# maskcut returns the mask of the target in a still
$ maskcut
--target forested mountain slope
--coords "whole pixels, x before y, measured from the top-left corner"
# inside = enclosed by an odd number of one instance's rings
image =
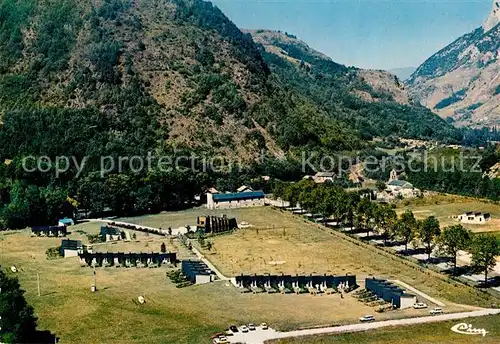
[[[432,56],[420,66],[407,82],[413,96],[417,100],[422,104],[432,109],[444,118],[449,118],[454,121],[456,125],[474,127],[488,126],[492,127],[500,125],[500,0],[495,0],[492,11],[483,26],[459,38]]]
[[[115,169],[104,176],[98,173],[101,157],[146,156],[148,152],[158,155],[179,155],[187,152],[210,157],[220,154],[225,162],[240,160],[245,167],[255,162],[263,148],[276,158],[295,158],[304,149],[328,152],[358,151],[367,147],[366,137],[391,135],[445,139],[456,138],[456,132],[443,121],[424,108],[402,105],[392,100],[400,96],[368,85],[358,70],[337,64],[319,53],[304,52],[302,48],[286,47],[291,58],[304,61],[297,64],[265,51],[253,41],[251,35],[242,33],[219,9],[202,0],[0,0],[0,147],[0,161],[7,162],[0,165],[0,225],[12,228],[31,224],[50,223],[62,213],[61,203],[67,203],[98,212],[109,207],[116,215],[160,210],[184,204],[217,180],[227,181],[226,176],[208,171],[160,171],[156,169],[136,172],[126,168],[119,175]],[[41,165],[46,172],[26,172],[22,165],[23,156],[45,156],[53,162],[57,156],[73,157],[80,163],[84,157],[90,157],[81,172],[73,165],[61,175],[54,174],[56,165],[46,162]],[[280,172],[287,169],[274,164],[271,170]]]
[[[335,119],[347,123],[364,137],[395,135],[405,137],[420,137],[444,139],[457,139],[457,133],[448,125],[429,110],[413,103],[404,86],[395,76],[385,71],[365,70],[338,64],[323,54],[314,50],[291,34],[266,30],[249,31],[256,42],[262,45],[262,53],[271,70],[279,79],[280,83],[289,87],[311,100]]]

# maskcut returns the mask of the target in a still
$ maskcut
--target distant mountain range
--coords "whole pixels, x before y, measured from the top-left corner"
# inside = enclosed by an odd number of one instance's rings
[[[431,57],[420,66],[407,81],[407,85],[413,98],[443,117],[459,126],[480,127],[492,127],[500,125],[500,0],[494,0],[492,10],[484,24],[472,32],[461,37]]]
[[[401,68],[398,68],[390,69],[387,71],[397,76],[400,80],[404,81],[408,79],[416,70],[418,68],[414,67],[405,67]]]

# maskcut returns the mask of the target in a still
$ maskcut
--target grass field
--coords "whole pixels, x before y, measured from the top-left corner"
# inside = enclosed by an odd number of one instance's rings
[[[467,335],[454,333],[449,328],[463,321],[453,321],[413,326],[397,327],[387,328],[361,333],[356,333],[331,336],[303,337],[292,339],[285,339],[276,341],[268,342],[270,344],[295,344],[299,343],[308,344],[351,343],[376,344],[386,344],[390,343],[407,344],[445,344],[449,343],[458,344],[496,344],[500,342],[500,316],[496,315],[462,320],[468,324],[472,324],[474,328],[484,329],[489,332],[485,337],[478,335]]]
[[[221,281],[206,285],[178,289],[165,277],[166,267],[150,269],[124,268],[97,268],[97,293],[91,293],[92,269],[80,266],[77,258],[46,260],[45,252],[48,248],[60,245],[61,238],[30,238],[28,231],[0,232],[0,263],[4,268],[15,264],[20,270],[17,276],[26,292],[27,301],[34,306],[41,329],[51,330],[60,337],[62,343],[210,343],[209,336],[234,324],[269,322],[272,327],[282,330],[355,322],[359,316],[373,312],[372,308],[363,305],[349,296],[341,299],[339,295],[324,296],[294,295],[241,294],[234,288]],[[448,310],[463,310],[470,307],[454,306],[451,302],[485,306],[496,301],[470,288],[448,283],[433,273],[416,270],[396,260],[378,254],[373,248],[347,241],[338,233],[331,234],[288,214],[266,208],[250,208],[224,212],[231,216],[237,216],[238,222],[247,221],[254,226],[231,235],[225,235],[212,238],[215,250],[207,256],[226,272],[234,271],[243,272],[233,263],[225,263],[220,257],[231,258],[251,271],[254,265],[245,261],[249,251],[257,266],[271,272],[286,268],[297,270],[299,260],[303,262],[301,268],[308,272],[355,273],[359,276],[373,274],[402,280],[446,302]],[[137,232],[137,242],[95,245],[95,251],[158,251],[160,243],[164,241],[169,249],[180,253],[180,258],[190,255],[177,241]],[[182,223],[197,216],[210,213],[204,208],[177,213],[166,213],[132,220],[143,225],[158,223]],[[100,223],[84,223],[71,228],[71,239],[85,239],[87,234],[96,234]],[[377,317],[383,319],[417,315],[414,310],[383,313]],[[259,256],[268,261],[287,260],[286,264],[274,266],[262,262]],[[140,295],[145,296],[148,302],[139,307],[132,301]],[[41,296],[37,296],[36,272],[40,274]]]
[[[422,219],[430,216],[434,216],[439,220],[442,227],[460,223],[457,219],[453,219],[452,216],[463,214],[467,211],[472,211],[486,213],[490,213],[492,217],[491,221],[484,225],[478,225],[464,224],[464,227],[471,229],[474,232],[500,232],[500,205],[492,202],[486,202],[471,198],[452,195],[434,195],[436,196],[427,197],[421,200],[417,199],[400,203],[397,210],[398,214],[402,213],[407,209],[411,209],[417,219]]]

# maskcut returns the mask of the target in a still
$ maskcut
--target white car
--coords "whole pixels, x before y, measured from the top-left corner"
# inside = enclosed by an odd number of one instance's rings
[[[431,315],[442,314],[443,314],[443,309],[441,308],[435,308],[431,310],[430,313]]]
[[[413,306],[414,309],[423,309],[428,307],[427,304],[423,303],[415,303]]]
[[[249,323],[251,324],[248,324],[248,328],[251,332],[252,331],[256,330],[256,328],[254,324],[253,323]]]
[[[245,333],[249,332],[249,330],[247,326],[243,325],[243,327],[242,325],[240,329],[241,331],[241,332]]]
[[[267,330],[268,328],[268,327],[267,323],[261,323],[261,325],[260,325],[262,329],[263,330]]]
[[[361,317],[360,316],[359,321],[364,322],[376,321],[375,320],[375,319],[373,315],[366,315]]]

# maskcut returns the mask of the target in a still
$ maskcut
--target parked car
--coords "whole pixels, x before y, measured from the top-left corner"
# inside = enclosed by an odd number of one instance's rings
[[[267,323],[261,323],[261,325],[260,325],[262,329],[263,330],[267,330],[268,328],[268,327]]]
[[[430,313],[431,315],[442,314],[443,314],[443,309],[441,308],[435,308],[431,310]]]
[[[414,309],[423,309],[428,307],[427,304],[423,303],[415,303],[413,306]]]
[[[249,330],[247,326],[243,325],[243,327],[242,325],[240,329],[241,331],[241,332],[245,333],[249,332]]]
[[[375,321],[375,319],[373,315],[365,315],[361,317],[360,316],[359,321],[363,322],[366,322]]]
[[[232,325],[228,328],[231,330],[231,331],[235,333],[235,332],[239,332],[239,331],[237,327],[238,326]]]
[[[254,324],[252,323],[251,322],[248,326],[248,328],[251,332],[252,331],[256,330],[256,328]]]

